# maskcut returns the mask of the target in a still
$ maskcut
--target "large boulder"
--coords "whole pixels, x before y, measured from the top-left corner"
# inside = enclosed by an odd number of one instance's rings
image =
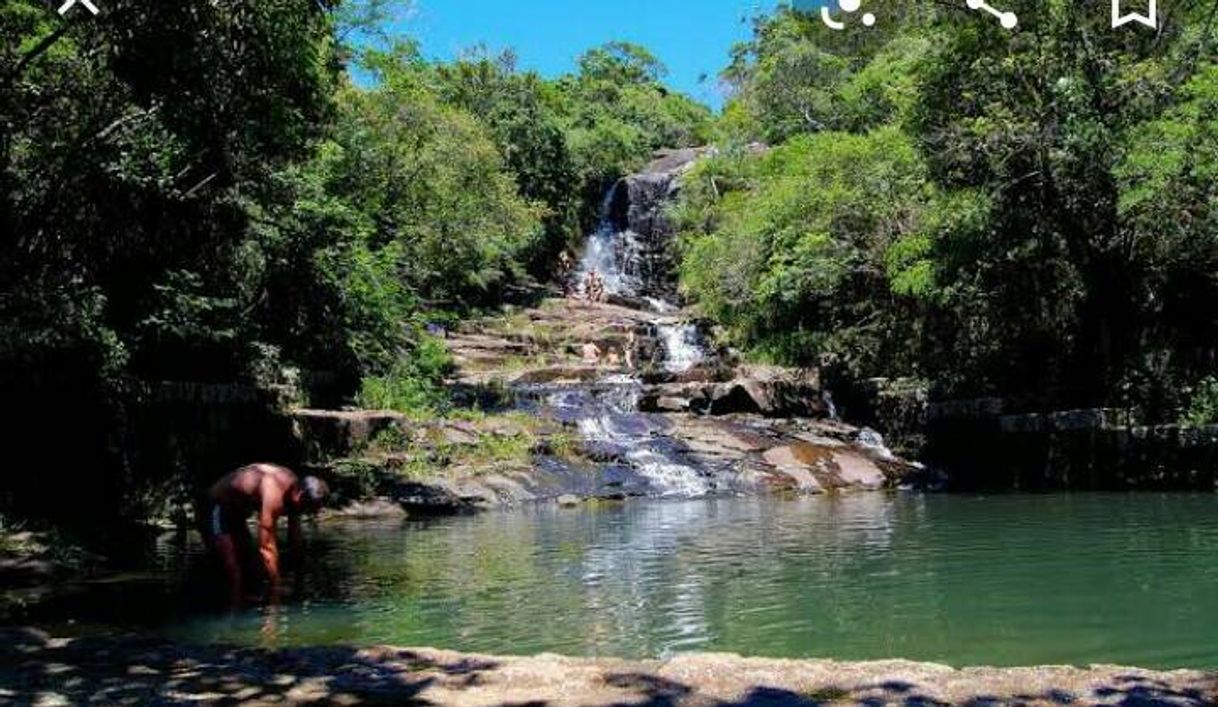
[[[716,416],[732,414],[756,414],[771,418],[788,417],[821,418],[828,416],[829,411],[816,372],[767,366],[746,366],[739,370],[735,379],[728,382],[707,384],[685,383],[655,385],[646,389],[640,404],[642,410],[653,412],[689,411]]]
[[[832,457],[832,463],[842,483],[849,487],[868,489],[881,489],[887,484],[887,477],[875,462],[862,455],[851,452],[833,452]]]
[[[797,480],[801,488],[857,489],[878,490],[888,485],[888,478],[877,463],[862,453],[833,444],[825,446],[804,441],[795,441],[767,450],[763,455],[764,461],[778,471]],[[815,479],[814,484],[807,479]]]
[[[746,366],[739,369],[737,380],[725,385],[737,387],[745,392],[755,406],[757,412],[768,417],[825,417],[829,412],[817,372],[809,369],[793,369],[770,366]]]

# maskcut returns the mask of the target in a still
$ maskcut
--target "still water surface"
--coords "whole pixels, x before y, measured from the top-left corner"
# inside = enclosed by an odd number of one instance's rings
[[[907,658],[961,665],[1013,665],[1108,662],[1153,667],[1218,667],[1218,497],[1181,495],[935,496],[875,494],[802,500],[736,499],[636,503],[606,508],[545,509],[416,523],[325,525],[311,540],[317,555],[290,605],[274,618],[255,612],[235,617],[203,613],[181,603],[184,582],[166,592],[180,597],[153,627],[178,640],[283,645],[336,643],[422,645],[505,654],[548,652],[596,656],[653,657],[688,651],[727,651],[759,656],[858,659]],[[128,605],[138,595],[123,589]]]

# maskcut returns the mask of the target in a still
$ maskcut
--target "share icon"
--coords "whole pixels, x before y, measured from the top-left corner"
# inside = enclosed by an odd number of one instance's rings
[[[1005,29],[1011,30],[1016,28],[1018,24],[1018,16],[1013,12],[1007,12],[1001,11],[989,5],[983,0],[967,0],[967,5],[970,10],[983,10],[997,18]]]

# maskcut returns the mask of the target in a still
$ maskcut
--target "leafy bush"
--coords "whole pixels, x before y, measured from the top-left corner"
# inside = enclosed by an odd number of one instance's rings
[[[1218,377],[1210,376],[1202,380],[1194,387],[1187,407],[1181,422],[1193,425],[1208,425],[1218,423]]]
[[[448,408],[449,400],[443,386],[444,375],[452,369],[451,357],[442,340],[424,334],[411,355],[400,359],[385,374],[365,377],[363,381],[358,401],[362,407],[381,410],[391,410],[414,416],[437,415]]]
[[[688,179],[676,216],[681,227],[683,248],[682,283],[707,314],[724,324],[734,342],[768,359],[797,364],[815,364],[825,355],[841,356],[858,369],[868,369],[887,349],[886,341],[904,332],[898,295],[911,295],[927,289],[932,275],[925,260],[927,236],[922,229],[931,193],[925,186],[925,170],[912,144],[896,130],[886,129],[866,135],[831,133],[796,138],[762,156],[731,154],[701,164]]]

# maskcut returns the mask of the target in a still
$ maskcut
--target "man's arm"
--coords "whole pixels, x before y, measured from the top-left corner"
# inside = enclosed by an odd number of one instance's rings
[[[282,491],[274,481],[264,480],[261,488],[262,503],[258,521],[259,551],[273,592],[278,589],[280,580],[279,557],[276,534],[277,519],[282,512],[283,506]]]

